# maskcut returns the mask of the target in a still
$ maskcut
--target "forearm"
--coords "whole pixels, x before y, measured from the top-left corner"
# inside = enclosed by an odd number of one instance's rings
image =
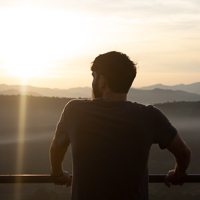
[[[168,150],[172,153],[173,153],[175,160],[175,170],[176,174],[184,175],[185,174],[190,162],[190,157],[191,153],[190,149],[186,143],[184,141],[179,134],[178,132],[172,143],[168,148]]]
[[[190,161],[191,152],[189,148],[186,148],[184,152],[180,152],[182,153],[178,156],[175,156],[175,160],[176,164],[175,165],[175,172],[177,175],[182,176],[186,175],[186,171],[189,165]]]
[[[67,148],[64,148],[60,147],[56,139],[57,138],[54,138],[51,145],[49,154],[51,167],[51,172],[53,176],[58,176],[62,174],[63,170],[63,162],[65,154],[67,150]]]
[[[169,188],[171,183],[174,185],[181,185],[184,183],[184,179],[183,179],[186,175],[186,171],[189,165],[190,161],[190,156],[191,152],[189,148],[185,142],[183,140],[178,133],[177,134],[172,143],[168,148],[169,151],[174,154],[175,160],[175,169],[169,171],[165,179],[165,183]]]

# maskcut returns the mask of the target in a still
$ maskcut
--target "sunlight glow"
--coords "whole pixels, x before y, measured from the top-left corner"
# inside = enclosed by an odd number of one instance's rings
[[[20,96],[19,109],[19,116],[18,133],[18,140],[17,153],[16,174],[23,174],[24,150],[25,135],[26,113],[26,95],[22,95]],[[16,184],[15,189],[15,200],[20,200],[20,195],[22,192],[22,188],[20,184]],[[26,93],[26,87],[27,86],[23,85],[21,86],[21,90],[24,92],[22,93]],[[24,79],[22,84],[25,84],[26,84]]]
[[[45,74],[48,72],[49,67],[44,65],[41,65],[41,63],[36,64],[32,63],[28,63],[28,61],[26,62],[18,62],[12,63],[5,65],[6,69],[12,77],[13,76],[14,76],[22,78],[22,80],[29,78],[34,78],[49,76]]]
[[[67,12],[60,12],[52,10],[23,6],[25,7],[5,8],[0,9],[0,24],[1,28],[0,37],[0,61],[7,63],[1,66],[6,69],[9,75],[25,78],[33,77],[52,76],[49,72],[49,69],[55,67],[52,63],[60,59],[67,59],[76,54],[90,41],[91,35],[83,18],[76,14]]]
[[[24,149],[24,144],[25,134],[26,116],[26,95],[21,95],[20,100],[19,111],[19,115],[18,134],[18,138],[19,144],[18,142],[17,157],[17,163],[16,170],[17,174],[23,173],[22,172],[23,161]],[[23,87],[20,89],[24,92],[22,93],[26,93],[26,86],[24,85],[20,86]]]

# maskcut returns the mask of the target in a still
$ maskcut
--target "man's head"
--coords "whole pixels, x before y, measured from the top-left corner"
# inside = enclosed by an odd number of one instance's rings
[[[94,95],[96,98],[101,96],[101,94],[98,88],[97,82],[100,75],[102,75],[106,78],[109,89],[113,92],[118,93],[123,93],[127,94],[129,90],[136,75],[136,64],[132,61],[131,61],[127,55],[119,52],[112,51],[104,54],[102,54],[95,58],[91,67],[91,71],[95,72],[96,77],[96,81],[93,85],[93,91]]]

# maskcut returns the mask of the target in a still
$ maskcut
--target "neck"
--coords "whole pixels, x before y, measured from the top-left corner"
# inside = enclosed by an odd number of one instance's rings
[[[105,93],[104,93],[102,97],[103,99],[107,101],[114,102],[127,101],[127,94],[123,93],[115,93],[110,91]]]

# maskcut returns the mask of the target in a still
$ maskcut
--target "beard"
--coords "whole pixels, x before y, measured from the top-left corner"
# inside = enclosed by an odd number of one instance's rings
[[[93,84],[92,89],[92,97],[95,98],[101,98],[103,96],[101,92],[98,87],[97,81]]]

